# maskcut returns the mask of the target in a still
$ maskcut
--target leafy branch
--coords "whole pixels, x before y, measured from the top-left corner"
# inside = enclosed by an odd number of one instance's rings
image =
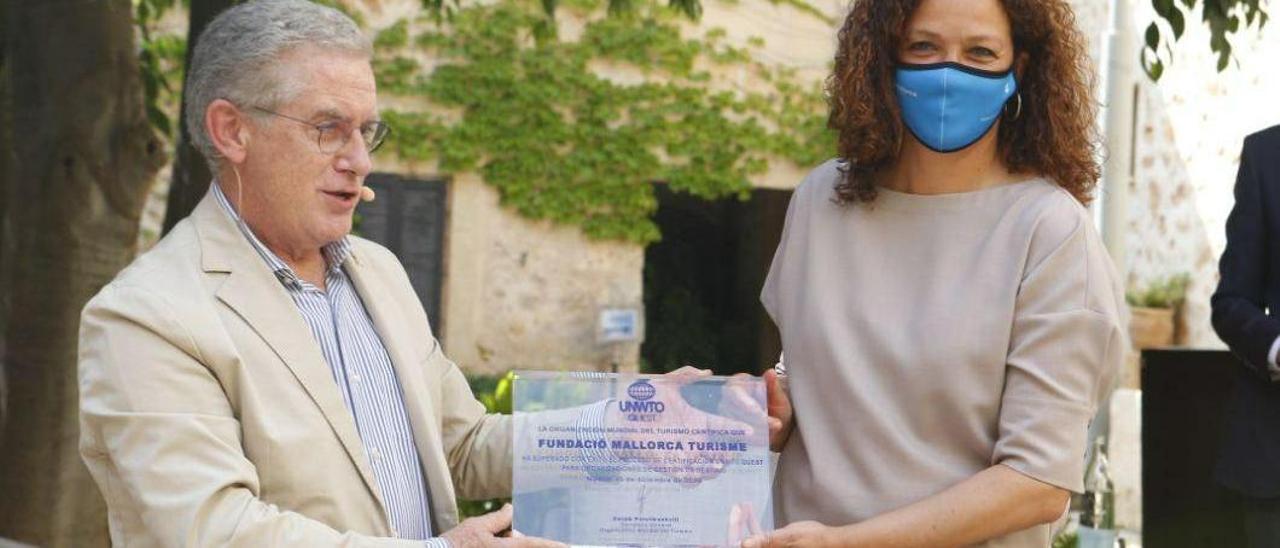
[[[1145,42],[1141,55],[1142,66],[1151,80],[1158,81],[1163,74],[1167,62],[1172,63],[1172,47],[1183,35],[1186,29],[1188,17],[1195,16],[1198,9],[1202,21],[1210,30],[1209,48],[1218,56],[1217,69],[1220,73],[1229,66],[1232,55],[1232,46],[1229,37],[1254,26],[1259,32],[1265,27],[1269,19],[1264,0],[1152,0],[1152,4],[1159,19],[1165,21],[1163,26],[1154,21],[1147,27],[1143,37]]]
[[[162,17],[178,4],[178,0],[134,0],[134,16],[139,38],[139,50],[140,74],[143,81],[145,107],[150,123],[167,139],[172,140],[175,134],[176,126],[170,116],[170,112],[176,112],[181,93],[186,45],[185,38],[169,34],[157,34],[155,28]]]

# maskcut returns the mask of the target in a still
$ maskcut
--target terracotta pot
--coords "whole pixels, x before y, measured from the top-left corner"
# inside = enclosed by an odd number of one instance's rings
[[[1173,346],[1175,342],[1175,309],[1163,308],[1130,307],[1131,315],[1129,330],[1133,346],[1138,349],[1160,348]]]

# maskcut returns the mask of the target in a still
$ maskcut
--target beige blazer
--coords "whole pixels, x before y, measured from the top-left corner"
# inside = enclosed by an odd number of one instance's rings
[[[79,355],[81,454],[108,503],[111,539],[116,546],[418,546],[422,543],[394,538],[366,453],[316,341],[288,294],[210,194],[159,244],[123,271],[88,304],[82,315]],[[400,381],[430,494],[434,531],[438,535],[457,524],[455,497],[484,498],[509,495],[511,487],[511,424],[507,417],[486,415],[457,366],[445,357],[402,267],[389,250],[354,236],[354,252],[346,267],[387,348]]]

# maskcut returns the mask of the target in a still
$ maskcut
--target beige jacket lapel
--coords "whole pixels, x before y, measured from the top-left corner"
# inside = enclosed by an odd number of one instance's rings
[[[361,250],[358,245],[346,265],[346,270],[372,319],[392,362],[401,386],[405,403],[429,489],[435,530],[439,531],[451,529],[456,523],[456,496],[441,443],[437,412],[424,376],[426,364],[415,358],[409,342],[430,334],[414,332],[408,323],[390,313],[401,306],[397,299],[417,299],[416,295],[393,295],[385,283],[381,283],[368,260],[361,256]]]
[[[380,507],[382,516],[386,516],[385,508],[352,416],[343,401],[335,381],[314,337],[291,299],[272,272],[212,195],[208,193],[191,215],[200,239],[203,271],[217,275],[225,272],[226,278],[215,295],[244,319],[290,370],[322,413]]]

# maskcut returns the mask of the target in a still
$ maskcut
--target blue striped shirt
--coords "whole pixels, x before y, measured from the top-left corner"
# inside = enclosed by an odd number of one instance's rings
[[[346,238],[325,245],[321,251],[326,263],[325,291],[300,278],[288,265],[262,243],[243,221],[216,182],[212,186],[216,199],[277,277],[295,303],[318,343],[348,410],[352,415],[383,499],[394,537],[410,539],[427,539],[431,537],[430,508],[423,468],[415,444],[401,389],[390,358],[370,317],[343,266],[352,253],[351,241]],[[429,546],[449,546],[443,539],[431,539]]]

